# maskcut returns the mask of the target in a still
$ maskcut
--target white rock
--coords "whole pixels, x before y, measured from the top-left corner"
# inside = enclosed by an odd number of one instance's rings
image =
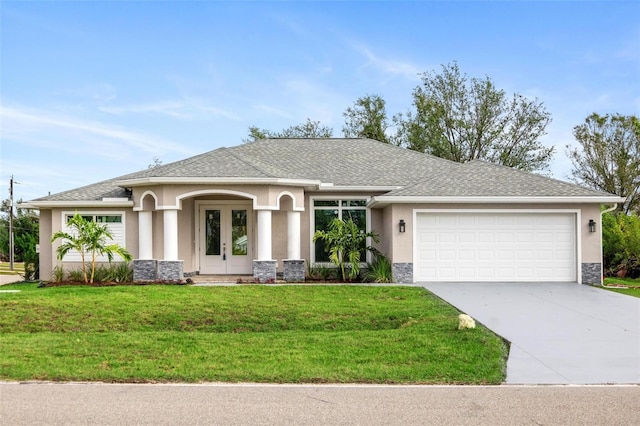
[[[476,325],[474,319],[470,316],[465,314],[461,314],[458,316],[459,320],[459,324],[458,328],[459,330],[464,329],[472,329],[476,327]]]

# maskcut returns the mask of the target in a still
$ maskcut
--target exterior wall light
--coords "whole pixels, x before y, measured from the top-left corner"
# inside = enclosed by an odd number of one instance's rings
[[[399,231],[400,233],[404,233],[406,229],[406,225],[404,220],[402,218],[399,223]]]
[[[593,233],[596,231],[596,222],[592,219],[590,219],[588,223],[589,230],[592,234]]]

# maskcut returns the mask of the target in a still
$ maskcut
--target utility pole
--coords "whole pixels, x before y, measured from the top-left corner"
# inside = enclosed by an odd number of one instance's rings
[[[9,202],[9,250],[10,266],[10,270],[13,271],[14,269],[14,243],[13,220],[13,190],[14,180],[12,175],[10,179],[9,191],[10,195]]]

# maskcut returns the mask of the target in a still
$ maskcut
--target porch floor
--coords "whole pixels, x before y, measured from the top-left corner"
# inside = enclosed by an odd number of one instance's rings
[[[243,283],[253,283],[254,279],[252,275],[196,275],[189,277],[194,284],[213,283],[238,283],[238,280],[242,280]]]

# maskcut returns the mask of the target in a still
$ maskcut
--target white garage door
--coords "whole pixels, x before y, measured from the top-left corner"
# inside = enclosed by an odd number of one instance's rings
[[[417,251],[416,280],[421,281],[556,281],[567,282],[576,281],[576,215],[569,213],[417,213],[416,222]]]

